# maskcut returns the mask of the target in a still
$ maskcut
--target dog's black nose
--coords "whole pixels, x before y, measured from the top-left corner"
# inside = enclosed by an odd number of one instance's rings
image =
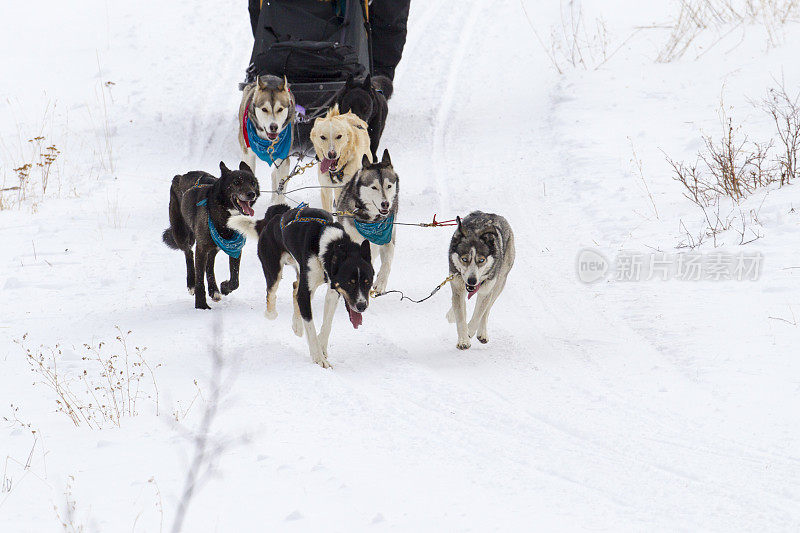
[[[336,152],[332,150],[327,153],[329,159],[335,159],[336,155]]]
[[[367,307],[367,303],[365,302],[360,302],[356,304],[356,308],[358,312],[363,312]]]
[[[387,201],[383,201],[381,204],[381,208],[384,209],[389,209],[390,203]]]
[[[278,129],[278,125],[275,123],[271,123],[269,127],[269,130],[272,132],[276,132]]]
[[[477,279],[474,277],[469,277],[467,280],[467,285],[473,286],[474,287],[477,283]]]
[[[257,194],[253,191],[251,191],[247,193],[247,198],[251,200],[255,199],[256,195]]]

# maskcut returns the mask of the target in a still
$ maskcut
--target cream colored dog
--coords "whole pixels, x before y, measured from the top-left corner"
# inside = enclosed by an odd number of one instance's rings
[[[365,155],[371,163],[373,161],[366,123],[356,115],[351,112],[340,114],[337,104],[324,116],[316,119],[310,135],[317,157],[320,161],[318,172],[319,183],[323,186],[321,190],[322,208],[328,211],[333,211],[334,203],[339,197],[341,187],[347,183],[362,166],[362,159]]]

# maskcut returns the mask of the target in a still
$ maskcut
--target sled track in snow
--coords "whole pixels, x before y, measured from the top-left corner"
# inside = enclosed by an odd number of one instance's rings
[[[447,121],[454,104],[454,95],[457,87],[458,75],[465,57],[467,48],[478,20],[479,14],[484,10],[481,1],[475,1],[472,5],[461,30],[446,77],[446,83],[434,122],[432,159],[437,191],[439,199],[439,207],[442,212],[448,212],[450,208],[449,190],[446,181],[446,168],[444,138],[447,131]]]

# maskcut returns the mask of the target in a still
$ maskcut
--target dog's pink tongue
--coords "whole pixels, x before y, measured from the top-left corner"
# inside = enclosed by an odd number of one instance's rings
[[[323,173],[325,173],[329,171],[335,160],[324,158],[320,164],[322,174]]]
[[[474,289],[468,293],[468,299],[469,299],[477,293],[480,288],[481,284],[478,284]]]
[[[249,202],[245,202],[239,201],[239,204],[243,211],[249,216],[254,216],[255,212],[249,204]]]
[[[352,310],[348,305],[347,308],[349,314],[349,318],[355,330],[359,328],[358,327],[362,324],[363,319],[362,314]]]

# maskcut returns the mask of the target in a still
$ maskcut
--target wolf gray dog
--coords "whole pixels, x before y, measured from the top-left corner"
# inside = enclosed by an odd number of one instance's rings
[[[344,212],[353,213],[355,217],[339,215],[338,220],[352,240],[359,243],[364,239],[370,240],[372,257],[380,253],[381,265],[374,283],[374,291],[379,294],[385,291],[393,260],[396,238],[394,222],[398,209],[399,178],[392,165],[388,150],[384,150],[381,162],[371,164],[367,155],[362,156],[362,167],[342,189],[337,202],[337,210]]]
[[[238,137],[243,154],[243,159],[255,173],[257,159],[261,159],[274,167],[272,173],[272,190],[276,191],[280,182],[290,174],[290,163],[288,159],[293,139],[292,129],[296,115],[294,99],[286,79],[271,75],[262,75],[244,88],[239,111]],[[266,144],[276,147],[275,153],[265,159],[262,154],[256,154],[255,147]],[[272,203],[283,202],[283,197],[273,192]],[[248,133],[248,121],[252,127]]]
[[[456,322],[458,337],[457,348],[464,350],[471,347],[470,339],[477,333],[478,340],[482,343],[488,343],[487,323],[491,308],[503,290],[508,275],[513,265],[515,257],[514,237],[511,227],[505,218],[499,215],[474,211],[463,219],[457,218],[458,226],[451,240],[448,257],[450,274],[454,276],[450,283],[452,294],[452,306],[447,315],[448,322]],[[472,317],[468,324],[466,318],[466,300],[477,294],[477,301]]]

